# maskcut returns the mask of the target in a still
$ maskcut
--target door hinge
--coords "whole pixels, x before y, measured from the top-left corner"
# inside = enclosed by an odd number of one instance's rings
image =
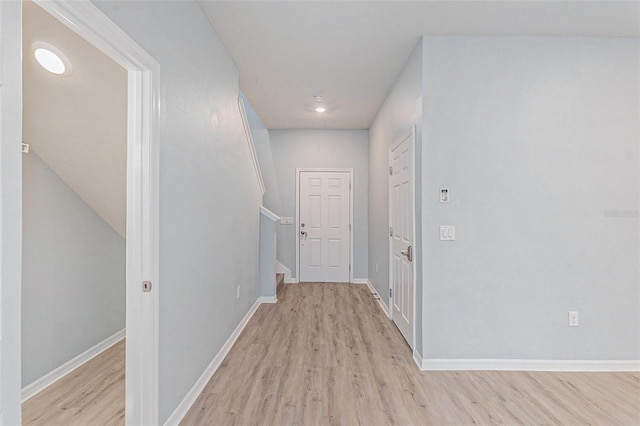
[[[389,175],[393,175],[393,170],[392,166],[389,166]]]
[[[353,189],[352,188],[351,182],[349,185],[349,190]]]
[[[349,224],[349,231],[351,231],[351,224]]]
[[[393,289],[390,288],[389,291],[389,297],[392,298],[393,296],[392,291],[393,293]]]
[[[391,226],[389,229],[389,236],[392,237],[393,237],[393,229]]]
[[[351,272],[351,265],[349,265],[349,272]]]

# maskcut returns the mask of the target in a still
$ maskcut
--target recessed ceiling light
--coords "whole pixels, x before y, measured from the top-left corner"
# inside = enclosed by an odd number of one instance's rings
[[[70,61],[68,59],[62,52],[50,44],[41,42],[37,42],[33,44],[35,58],[40,65],[48,71],[57,75],[70,75],[72,70]]]
[[[323,107],[319,107],[315,108],[315,111],[319,113],[322,113],[326,111],[327,110]]]

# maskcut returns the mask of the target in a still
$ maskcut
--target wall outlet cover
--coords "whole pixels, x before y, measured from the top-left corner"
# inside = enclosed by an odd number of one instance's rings
[[[569,326],[572,327],[578,327],[579,325],[579,315],[578,311],[570,311],[568,312],[569,320]]]

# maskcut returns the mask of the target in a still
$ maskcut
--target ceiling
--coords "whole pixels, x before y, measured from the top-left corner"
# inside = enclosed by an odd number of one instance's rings
[[[126,153],[127,131],[127,71],[32,2],[23,2],[23,139],[38,156],[84,201],[124,238],[126,228]],[[38,41],[46,42],[55,46],[67,56],[73,67],[72,75],[67,76],[57,76],[43,69],[34,59],[32,43]]]
[[[200,4],[240,70],[240,87],[269,129],[367,129],[421,35],[490,35],[599,36],[640,37],[640,1],[518,1],[233,1],[204,1]],[[315,93],[323,93],[327,111],[321,114],[316,113],[313,97]]]

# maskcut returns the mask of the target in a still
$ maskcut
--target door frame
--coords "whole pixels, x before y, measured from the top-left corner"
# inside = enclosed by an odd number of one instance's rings
[[[413,165],[412,169],[413,191],[412,204],[413,236],[413,252],[414,254],[412,263],[413,275],[413,289],[412,332],[412,342],[410,342],[411,349],[415,352],[416,330],[416,307],[417,303],[416,298],[416,260],[421,251],[415,247],[416,243],[416,156],[415,152],[416,142],[416,126],[415,124],[400,134],[388,149],[388,166],[390,171],[392,166],[392,152],[404,141],[409,137],[413,153],[412,157]],[[393,251],[391,231],[393,222],[392,209],[393,211],[392,200],[392,189],[390,176],[388,174],[388,222],[389,226],[388,239],[389,285],[390,293],[393,292]],[[393,322],[393,303],[391,296],[389,299],[389,317]]]
[[[21,423],[21,299],[22,193],[22,85],[21,46],[22,32],[21,23],[22,5],[20,1],[0,1],[0,176],[0,425]]]
[[[159,136],[158,127],[159,119],[160,65],[100,10],[90,2],[69,2],[62,0],[34,0],[39,6],[128,71],[127,165],[126,252],[126,337],[125,420],[127,424],[157,424],[159,411],[158,395],[159,323],[159,269],[158,265],[159,205]],[[143,280],[152,282],[152,292],[142,292]]]
[[[353,168],[296,168],[295,207],[295,222],[296,260],[295,264],[296,272],[296,280],[300,283],[300,231],[300,176],[301,172],[349,172],[349,178],[350,187],[349,196],[349,221],[350,225],[349,238],[349,283],[353,283],[354,271],[353,263],[354,255],[354,246],[353,235],[354,231],[353,220],[353,195],[354,191],[353,176]]]

